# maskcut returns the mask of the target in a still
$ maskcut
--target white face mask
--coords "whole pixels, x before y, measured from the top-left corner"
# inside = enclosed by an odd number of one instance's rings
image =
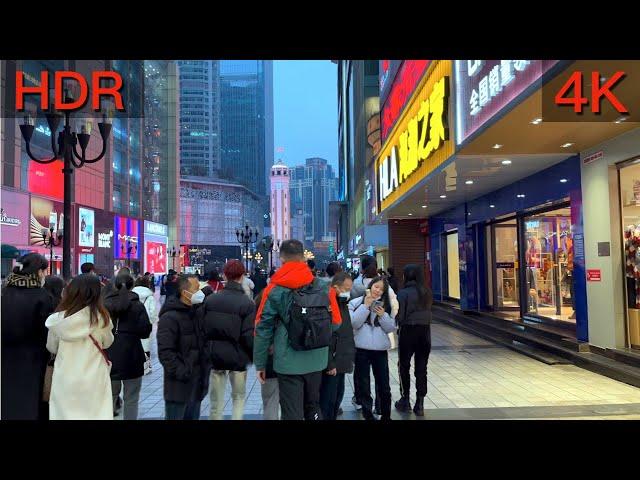
[[[45,281],[45,277],[41,277],[40,282],[41,287],[44,287],[45,283],[46,279]]]
[[[351,298],[350,297],[350,292],[343,292],[339,294],[339,297],[347,299]]]
[[[192,305],[199,304],[203,303],[205,296],[204,291],[200,290],[191,295],[191,303]]]

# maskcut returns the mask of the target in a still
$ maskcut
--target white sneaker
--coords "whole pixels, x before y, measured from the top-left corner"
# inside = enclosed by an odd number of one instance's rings
[[[142,375],[147,375],[152,373],[151,362],[150,357],[147,357],[147,359],[144,364],[144,374]]]

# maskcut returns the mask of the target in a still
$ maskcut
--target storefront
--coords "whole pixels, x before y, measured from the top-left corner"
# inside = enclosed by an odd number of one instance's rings
[[[582,175],[585,210],[590,213],[585,218],[585,245],[589,318],[590,344],[607,349],[640,348],[640,131],[639,127],[582,152]]]
[[[168,237],[168,226],[163,224],[152,222],[145,220],[144,223],[144,271],[149,272],[155,275],[162,275],[167,273],[168,269],[168,257],[167,253]]]
[[[116,215],[114,218],[114,236],[115,240],[113,254],[114,252],[114,273],[123,267],[128,266],[135,275],[141,274],[141,259],[142,253],[140,247],[142,243],[140,224],[140,220]]]
[[[2,206],[0,210],[1,238],[3,249],[1,272],[3,278],[11,272],[15,262],[20,256],[32,250],[29,241],[29,236],[30,224],[29,220],[30,214],[30,208],[29,195],[2,188]]]
[[[433,265],[433,283],[434,297],[441,301],[459,300],[462,309],[493,311],[506,318],[521,319],[575,325],[578,309],[586,315],[586,286],[576,275],[584,271],[584,250],[582,236],[582,213],[579,158],[575,156],[560,163],[485,195],[433,216],[429,218],[432,251],[435,261]]]
[[[114,232],[114,217],[113,213],[100,210],[95,210],[95,232],[96,242],[94,258],[94,263],[96,270],[99,275],[103,275],[110,278],[114,271],[114,247],[115,243]]]
[[[196,273],[205,274],[214,269],[221,273],[226,262],[233,259],[238,259],[244,262],[242,255],[240,246],[212,245],[181,245],[181,249],[185,254],[183,258],[183,265],[185,273]]]
[[[47,260],[52,261],[53,265],[52,269],[53,275],[62,275],[62,237],[66,233],[63,228],[64,222],[63,207],[63,203],[31,195],[31,215],[30,220],[29,243],[31,250],[44,255]],[[51,228],[53,228],[53,238],[56,244],[52,249],[48,246],[45,246],[45,237],[48,243],[51,236]],[[71,227],[73,233],[73,218],[72,216]],[[53,258],[50,257],[52,252]]]

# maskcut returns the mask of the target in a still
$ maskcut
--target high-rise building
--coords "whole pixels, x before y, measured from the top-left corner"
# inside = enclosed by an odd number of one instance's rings
[[[270,175],[271,191],[270,203],[271,233],[274,243],[281,242],[290,238],[291,230],[291,215],[289,185],[290,183],[289,168],[280,161],[279,161],[271,167]]]
[[[245,186],[260,196],[266,197],[269,188],[269,170],[273,163],[273,76],[272,61],[258,60],[248,60],[228,61],[220,61],[220,122],[222,166],[221,176]]]
[[[179,210],[179,173],[178,140],[179,126],[177,65],[175,61],[158,60],[144,61],[145,79],[144,155],[143,170],[143,219],[167,225],[169,243],[173,245],[177,244],[177,231],[180,219]]]
[[[304,220],[304,241],[307,247],[311,247],[314,241],[323,241],[323,237],[327,236],[329,232],[328,219],[328,208],[329,202],[335,200],[337,195],[337,182],[332,167],[324,158],[307,158],[305,164],[291,168],[290,192],[293,205],[302,204]]]
[[[216,60],[183,60],[177,62],[179,70],[180,130],[180,165],[181,175],[211,178],[217,175],[220,169],[220,95],[219,74],[220,62]]]

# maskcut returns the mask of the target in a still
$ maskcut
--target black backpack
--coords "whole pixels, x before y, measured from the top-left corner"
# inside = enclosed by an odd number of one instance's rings
[[[295,350],[311,350],[329,346],[332,336],[332,317],[328,292],[322,282],[315,279],[312,283],[292,292],[292,304],[289,309],[289,321],[286,326],[291,347]]]

